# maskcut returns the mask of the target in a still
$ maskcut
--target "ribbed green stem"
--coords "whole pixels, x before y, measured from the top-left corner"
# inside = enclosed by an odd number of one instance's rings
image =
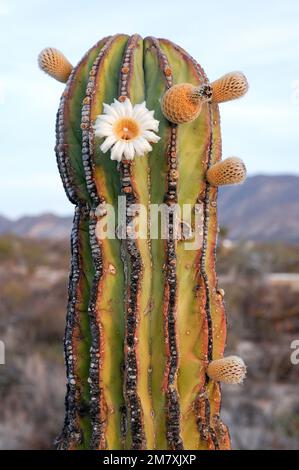
[[[215,270],[215,250],[217,235],[217,189],[207,183],[205,177],[207,169],[221,158],[220,122],[217,105],[205,102],[198,118],[191,123],[176,125],[167,121],[161,111],[160,100],[164,92],[174,84],[189,82],[197,86],[209,83],[202,69],[184,50],[169,41],[135,36],[117,35],[103,40],[91,49],[71,74],[61,101],[57,122],[57,158],[63,183],[69,199],[77,205],[72,240],[72,267],[65,343],[68,381],[65,426],[59,442],[60,448],[125,449],[215,449],[230,448],[228,432],[220,420],[220,385],[206,377],[207,361],[222,357],[226,338],[226,322],[222,298],[217,292],[217,280]],[[101,140],[95,137],[93,126],[97,116],[103,112],[103,104],[129,97],[133,105],[144,101],[159,121],[159,141],[148,155],[118,164],[100,150]],[[164,241],[159,230],[159,239],[99,238],[99,226],[109,220],[105,207],[114,206],[117,225],[119,196],[124,196],[126,209],[125,230],[129,236],[132,223],[141,222],[140,210],[128,210],[132,204],[145,206],[150,216],[146,232],[154,222],[153,204],[167,207],[170,237]],[[194,240],[175,239],[176,205],[180,208],[181,225],[191,230],[197,225],[200,235],[197,247],[189,249]],[[184,211],[187,204],[191,206],[191,223]]]

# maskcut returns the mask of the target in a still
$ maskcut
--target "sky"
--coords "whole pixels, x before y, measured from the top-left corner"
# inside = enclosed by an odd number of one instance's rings
[[[125,0],[63,0],[0,0],[0,157],[1,161],[0,182],[0,214],[13,218],[26,214],[52,212],[63,215],[70,214],[73,210],[63,191],[56,164],[54,152],[55,138],[55,115],[64,85],[43,74],[37,67],[37,54],[46,46],[57,47],[75,65],[87,50],[102,37],[117,33],[138,33],[143,36],[166,37],[186,49],[204,68],[211,81],[230,71],[242,70],[248,78],[250,89],[245,98],[221,105],[223,158],[234,155],[244,159],[249,174],[299,174],[299,2],[295,0],[253,0],[249,1],[223,0]]]

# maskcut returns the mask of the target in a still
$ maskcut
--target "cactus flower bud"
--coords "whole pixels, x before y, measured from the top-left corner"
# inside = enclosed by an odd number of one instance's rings
[[[248,83],[246,78],[244,74],[240,72],[233,72],[225,75],[220,78],[212,83],[211,82],[212,93],[212,97],[211,101],[214,102],[219,103],[234,100],[239,98],[246,94],[248,90]]]
[[[173,86],[166,91],[162,98],[161,105],[163,114],[170,122],[178,124],[181,123],[190,122],[197,118],[201,111],[203,103],[211,98],[211,90],[209,85],[204,85],[197,87],[188,83],[181,83]]]
[[[207,172],[206,177],[208,182],[213,186],[218,186],[240,184],[246,179],[246,168],[244,162],[240,159],[236,157],[230,157],[222,161],[218,162],[211,166]]]
[[[243,361],[240,357],[236,356],[229,356],[224,358],[216,360],[210,362],[207,369],[207,375],[213,380],[231,384],[241,384],[246,376],[246,367]]]
[[[63,83],[66,83],[71,72],[73,68],[69,61],[66,58],[60,51],[54,48],[44,48],[40,53],[38,57],[38,63],[40,68],[46,73],[57,80]]]

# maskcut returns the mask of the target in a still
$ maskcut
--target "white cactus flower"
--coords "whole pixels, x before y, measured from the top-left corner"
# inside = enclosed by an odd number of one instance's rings
[[[104,113],[97,117],[94,127],[95,135],[100,138],[106,137],[100,148],[104,154],[111,149],[111,160],[116,160],[120,162],[122,158],[130,160],[144,155],[152,150],[150,143],[157,143],[161,138],[154,132],[158,132],[159,121],[154,118],[154,111],[149,111],[146,107],[145,102],[132,106],[130,99],[126,98],[123,102],[116,100],[110,105],[104,104]]]

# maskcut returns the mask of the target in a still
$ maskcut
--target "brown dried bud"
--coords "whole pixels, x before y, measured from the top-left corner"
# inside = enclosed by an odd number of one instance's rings
[[[249,86],[246,78],[244,74],[240,72],[233,72],[225,75],[215,81],[211,84],[212,92],[212,102],[219,103],[232,100],[237,99],[241,97],[247,93]]]
[[[218,162],[210,167],[206,174],[206,178],[209,183],[213,186],[231,185],[236,184],[241,184],[246,178],[246,168],[244,162],[240,159],[236,157],[231,157],[219,162]]]
[[[246,376],[246,367],[243,361],[240,357],[236,356],[228,356],[228,357],[216,360],[209,363],[207,370],[207,374],[212,380],[219,381],[231,384],[241,384]]]
[[[38,63],[40,68],[46,73],[62,83],[66,83],[73,68],[73,67],[63,54],[59,50],[52,48],[44,48],[40,53],[38,57]]]

